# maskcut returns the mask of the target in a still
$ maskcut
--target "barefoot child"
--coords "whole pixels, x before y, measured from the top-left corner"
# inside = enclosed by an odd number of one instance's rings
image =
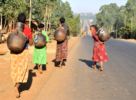
[[[96,69],[96,64],[99,63],[100,65],[99,70],[102,71],[104,70],[104,62],[107,62],[108,60],[108,56],[106,50],[106,48],[104,42],[101,42],[99,39],[97,34],[96,34],[98,30],[97,26],[93,25],[91,25],[90,28],[90,32],[92,33],[92,37],[94,41],[93,54],[92,61],[93,59],[93,67],[92,65],[93,69]]]
[[[46,66],[47,61],[47,57],[46,48],[47,50],[46,46],[42,48],[36,48],[35,46],[34,50],[33,59],[33,63],[38,67],[38,71],[41,75],[42,73],[42,67],[45,66]],[[44,31],[44,25],[43,24],[39,24],[38,27],[39,29],[46,38],[46,42],[50,41],[49,40],[49,38],[46,31]]]

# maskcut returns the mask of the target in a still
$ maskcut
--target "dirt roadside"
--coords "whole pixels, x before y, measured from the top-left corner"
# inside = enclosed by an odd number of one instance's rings
[[[56,50],[56,42],[54,41],[50,42],[52,43],[48,43],[47,48],[48,63],[46,69],[42,75],[38,74],[36,70],[33,70],[34,66],[34,64],[32,62],[33,47],[30,47],[29,52],[29,56],[30,60],[29,64],[30,68],[29,67],[30,72],[29,79],[28,83],[26,84],[22,87],[23,91],[21,93],[21,98],[18,100],[32,100],[37,96],[39,91],[40,91],[42,87],[50,78],[55,71],[59,69],[57,68],[55,68],[53,63],[52,60],[54,59]],[[14,92],[14,90],[12,82],[10,75],[10,55],[8,50],[6,44],[0,44],[0,50],[2,50],[7,51],[5,55],[0,55],[0,100],[16,100]],[[74,46],[77,41],[78,43],[79,37],[71,37],[69,41],[69,53]]]

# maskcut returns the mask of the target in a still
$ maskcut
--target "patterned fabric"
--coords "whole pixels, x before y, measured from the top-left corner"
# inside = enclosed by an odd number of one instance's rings
[[[68,40],[65,40],[63,43],[57,44],[56,57],[56,61],[61,61],[65,59],[67,59],[68,49]]]
[[[14,84],[19,83],[26,83],[28,79],[28,60],[29,62],[28,53],[28,42],[26,45],[27,47],[26,48],[22,53],[18,54],[12,54],[11,52],[11,77],[13,81]],[[24,30],[23,32],[28,39],[32,39],[32,35],[31,30],[27,25],[25,25]]]
[[[26,83],[28,78],[28,59],[29,61],[28,54],[28,50],[25,50],[20,54],[15,55],[17,54],[11,54],[11,77],[13,81],[14,84],[19,83]]]
[[[94,40],[93,54],[92,60],[96,62],[107,62],[109,60],[108,55],[106,51],[106,48],[104,43],[100,42],[100,41],[97,35],[94,35],[92,36]]]

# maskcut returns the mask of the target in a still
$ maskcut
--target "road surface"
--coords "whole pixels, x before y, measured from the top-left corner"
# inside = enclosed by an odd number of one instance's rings
[[[107,49],[109,56],[110,60],[109,62],[105,64],[105,68],[104,72],[100,72],[97,70],[93,70],[91,67],[92,62],[91,61],[93,43],[92,39],[88,36],[85,37],[80,39],[71,50],[70,54],[69,55],[67,66],[62,68],[56,68],[56,69],[50,77],[45,83],[39,92],[36,96],[34,96],[33,100],[136,100],[136,44],[132,43],[124,42],[116,40],[111,40],[106,43]]]

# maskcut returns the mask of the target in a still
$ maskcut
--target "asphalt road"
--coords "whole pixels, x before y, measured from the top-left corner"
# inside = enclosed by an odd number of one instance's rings
[[[91,60],[93,43],[92,39],[88,36],[83,38],[82,38],[77,42],[79,43],[75,43],[75,47],[71,50],[69,54],[67,66],[66,66],[62,68],[57,68],[44,85],[43,87],[36,98],[33,99],[38,100],[136,100],[136,44],[125,42],[124,42],[117,40],[112,40],[112,39],[106,43],[108,54],[110,59],[108,63],[105,64],[105,68],[104,72],[99,72],[97,69],[96,71],[91,68],[91,64],[92,64]]]

